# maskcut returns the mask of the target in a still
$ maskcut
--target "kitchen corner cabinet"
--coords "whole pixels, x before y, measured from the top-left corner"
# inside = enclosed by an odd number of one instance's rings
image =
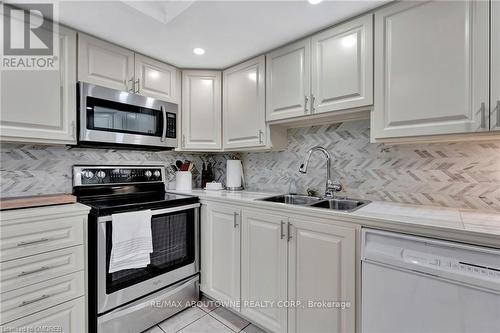
[[[251,302],[273,301],[275,305],[267,307],[260,307],[242,306],[241,313],[272,332],[287,332],[287,307],[279,306],[278,302],[287,301],[287,240],[285,232],[287,217],[262,213],[257,211],[249,210],[243,210],[242,217],[241,284],[241,295],[242,303]]]
[[[312,111],[309,103],[310,95],[311,39],[305,39],[281,48],[266,55],[266,120],[269,121],[285,119],[306,115]]]
[[[241,211],[237,206],[223,205],[202,204],[201,210],[201,291],[214,299],[225,302],[231,303],[240,300],[240,241],[241,219]]]
[[[403,137],[488,131],[490,127],[489,119],[489,1],[431,1],[427,2],[403,1],[385,7],[375,12],[375,103],[372,118],[372,141],[379,139]]]
[[[500,131],[500,1],[491,1],[491,71],[490,108],[491,112],[490,117],[490,130]]]
[[[25,142],[55,144],[76,144],[76,32],[60,25],[59,30],[59,70],[2,70],[0,74],[1,85],[0,118],[0,141]]]
[[[97,85],[122,91],[127,91],[145,96],[160,99],[169,102],[178,103],[180,93],[178,91],[178,70],[174,67],[102,40],[84,34],[78,33],[78,80]]]
[[[356,229],[334,225],[327,223],[319,223],[291,217],[290,222],[288,257],[288,299],[302,302],[304,307],[293,307],[289,309],[288,318],[288,332],[355,332],[355,268],[356,256],[355,242]],[[309,301],[320,302],[324,301],[351,303],[346,309],[309,306]]]
[[[221,72],[217,71],[209,71],[187,70],[182,73],[182,134],[181,149],[187,150],[220,151],[222,148],[222,134],[221,83]]]
[[[223,72],[223,146],[225,150],[231,150],[243,148],[265,148],[269,139],[265,119],[265,56],[260,56],[228,69]]]
[[[312,113],[321,113],[365,106],[373,104],[373,15],[369,14],[312,36],[312,84],[311,103]]]

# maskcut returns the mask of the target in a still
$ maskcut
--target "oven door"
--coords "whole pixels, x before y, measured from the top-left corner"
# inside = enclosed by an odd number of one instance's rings
[[[111,144],[121,144],[173,148],[177,147],[176,131],[177,105],[159,100],[86,83],[80,81],[79,86],[79,139],[80,143]]]
[[[199,203],[164,209],[152,210],[152,217],[151,224],[153,243],[153,251],[150,255],[151,263],[144,268],[122,270],[112,273],[108,272],[112,243],[112,227],[111,216],[99,217],[97,235],[98,257],[97,270],[98,314],[105,312],[189,277],[199,272]]]

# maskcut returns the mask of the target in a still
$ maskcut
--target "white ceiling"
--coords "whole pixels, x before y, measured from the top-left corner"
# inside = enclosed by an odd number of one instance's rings
[[[325,1],[317,5],[311,5],[305,0],[300,1],[136,1],[132,2],[116,1],[59,1],[59,21],[64,24],[182,68],[214,68],[221,69],[289,42],[381,5],[388,0],[356,1]],[[200,57],[191,52],[195,47],[205,48],[206,53]]]

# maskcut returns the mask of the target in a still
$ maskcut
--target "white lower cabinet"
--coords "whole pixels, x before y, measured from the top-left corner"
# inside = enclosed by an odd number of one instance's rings
[[[202,292],[219,301],[240,301],[241,306],[240,311],[244,317],[270,332],[355,332],[356,241],[357,227],[320,219],[295,216],[269,210],[264,211],[256,208],[241,208],[237,205],[223,205],[215,203],[202,204]],[[241,252],[241,271],[239,256]],[[239,229],[241,223],[241,235]]]
[[[355,228],[333,225],[327,222],[323,223],[311,222],[310,220],[291,218],[288,254],[288,298],[293,301],[301,301],[300,306],[290,307],[288,313],[288,332],[355,332],[355,326]]]
[[[202,205],[201,212],[202,219],[201,228],[201,290],[209,296],[220,301],[231,303],[240,300],[240,209],[235,206],[215,205],[210,204],[208,205]]]
[[[262,213],[254,210],[243,210],[242,217],[241,284],[241,297],[242,303],[241,312],[256,323],[273,332],[287,332],[287,309],[279,304],[287,299],[287,241],[285,232],[287,217]]]

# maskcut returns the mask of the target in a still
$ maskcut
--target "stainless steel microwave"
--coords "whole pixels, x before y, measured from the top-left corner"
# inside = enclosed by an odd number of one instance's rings
[[[78,82],[79,102],[79,138],[78,143],[82,146],[96,145],[101,146],[123,146],[132,148],[145,147],[160,149],[173,149],[177,147],[177,117],[178,105],[148,97],[82,82]]]

